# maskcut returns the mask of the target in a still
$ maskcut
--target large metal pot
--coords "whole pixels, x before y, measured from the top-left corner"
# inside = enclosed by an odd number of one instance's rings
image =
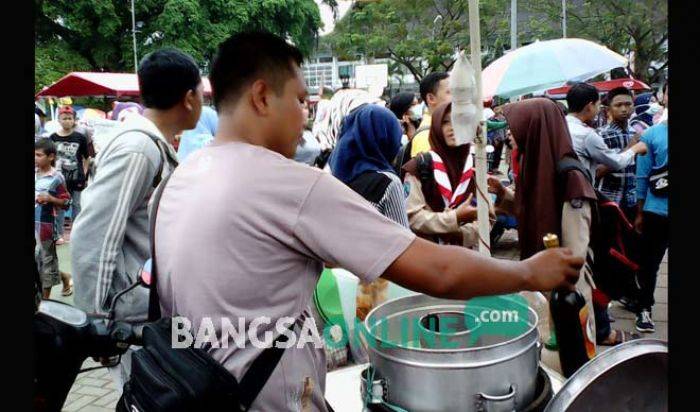
[[[412,336],[409,328],[409,339],[399,335],[407,332],[399,326],[402,322],[426,327],[428,318],[457,318],[465,312],[465,302],[434,298],[424,295],[413,295],[389,301],[371,311],[364,322],[369,334],[369,357],[375,373],[375,379],[382,383],[384,400],[388,403],[410,411],[508,411],[519,410],[533,401],[535,397],[539,357],[539,348],[536,313],[525,305],[524,312],[527,318],[518,320],[524,323],[523,333],[516,337],[493,334],[476,334],[478,326],[471,330],[464,328],[448,335],[441,345],[427,349],[422,334]],[[442,332],[435,329],[438,335]]]

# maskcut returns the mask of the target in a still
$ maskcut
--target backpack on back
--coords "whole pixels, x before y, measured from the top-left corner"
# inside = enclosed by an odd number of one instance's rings
[[[590,261],[590,253],[588,257],[596,287],[610,299],[616,300],[624,296],[630,296],[633,291],[629,290],[635,285],[636,273],[639,269],[637,261],[637,250],[636,233],[633,226],[628,220],[619,206],[596,189],[597,200],[592,208],[592,217],[591,238],[588,247],[593,251],[594,261]],[[584,168],[578,159],[566,158],[561,160],[557,166],[559,175],[563,177],[571,170],[576,170],[582,173],[590,180],[590,172]]]

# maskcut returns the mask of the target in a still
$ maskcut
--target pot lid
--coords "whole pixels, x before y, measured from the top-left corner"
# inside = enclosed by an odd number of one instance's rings
[[[569,378],[548,404],[544,412],[557,412],[562,411],[573,412],[606,410],[613,411],[664,411],[668,409],[668,346],[666,342],[655,339],[640,339],[623,343],[604,352],[587,363]]]

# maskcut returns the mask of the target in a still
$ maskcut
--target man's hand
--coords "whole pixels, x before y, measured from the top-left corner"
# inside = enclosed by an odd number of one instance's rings
[[[580,274],[580,270],[584,263],[584,258],[573,255],[571,250],[567,248],[551,248],[538,253],[522,262],[527,271],[527,277],[528,289],[534,291],[547,291],[555,289],[562,289],[573,290]]]
[[[405,126],[405,129],[406,135],[409,141],[412,140],[416,133],[416,129],[411,120],[409,115],[405,114],[403,117],[402,122]]]
[[[634,223],[634,227],[635,231],[639,234],[641,234],[643,229],[643,215],[640,211],[636,216]]]
[[[477,208],[470,205],[473,198],[473,194],[470,194],[466,200],[455,210],[457,215],[457,219],[460,224],[474,222],[477,218]]]
[[[631,150],[635,153],[640,155],[644,155],[646,154],[648,150],[647,145],[643,142],[639,142],[632,146]]]
[[[36,202],[42,205],[44,205],[52,202],[53,197],[47,193],[40,193],[40,194],[36,196]]]
[[[641,137],[641,133],[637,132],[630,138],[629,147],[630,147],[636,144],[640,141]]]
[[[487,176],[488,189],[489,193],[497,194],[497,199],[502,198],[505,194],[506,190],[502,183],[500,179],[494,176]]]
[[[596,178],[600,178],[606,175],[611,172],[612,169],[607,166],[603,165],[600,165],[596,170]]]

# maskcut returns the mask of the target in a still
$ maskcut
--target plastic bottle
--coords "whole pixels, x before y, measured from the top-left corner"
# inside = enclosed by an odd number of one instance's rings
[[[458,55],[449,79],[452,101],[451,118],[457,145],[462,145],[470,143],[474,141],[479,120],[477,116],[476,85],[474,74],[474,69],[463,51]]]

